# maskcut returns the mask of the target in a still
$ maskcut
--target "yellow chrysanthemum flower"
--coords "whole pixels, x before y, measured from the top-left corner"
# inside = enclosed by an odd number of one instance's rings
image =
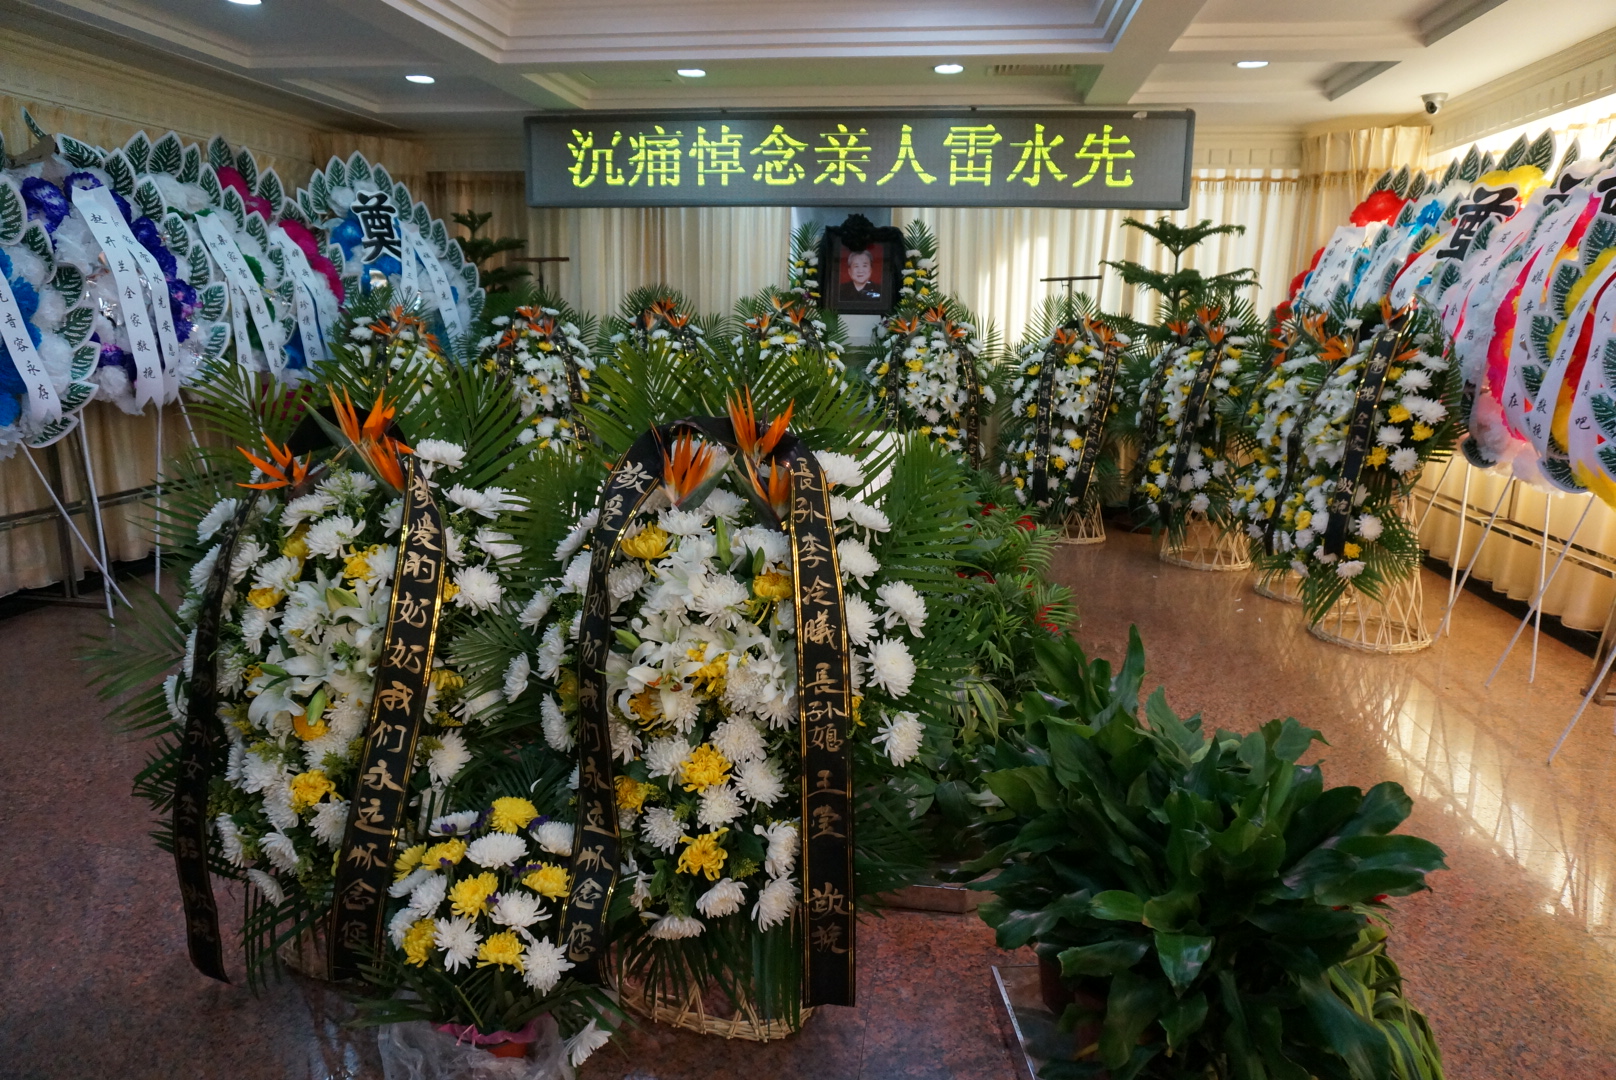
[[[300,813],[316,805],[328,794],[334,794],[337,789],[322,769],[313,769],[295,776],[290,780],[291,796],[291,809],[295,812]]]
[[[699,691],[715,698],[724,692],[728,670],[728,653],[722,653],[688,676]]]
[[[281,544],[280,551],[281,555],[299,559],[306,559],[310,553],[304,538],[308,530],[307,524],[302,524]]]
[[[522,883],[528,888],[542,896],[553,899],[565,898],[570,890],[570,874],[558,864],[543,863],[523,876]]]
[[[1361,546],[1354,543],[1348,542],[1343,544],[1343,553],[1347,559],[1356,559],[1361,553]]]
[[[1388,456],[1388,448],[1384,445],[1376,445],[1367,456],[1366,463],[1371,466],[1379,466],[1385,464]]]
[[[272,587],[263,587],[250,590],[247,598],[253,606],[262,610],[274,609],[285,597],[285,593]]]
[[[400,880],[420,865],[428,845],[422,843],[406,848],[398,854],[394,864],[395,880]]]
[[[621,549],[628,557],[649,561],[661,558],[667,553],[668,533],[656,525],[648,525],[635,536],[621,542]]]
[[[1307,528],[1311,521],[1313,516],[1311,510],[1304,510],[1296,515],[1296,528],[1303,529]]]
[[[1402,423],[1410,419],[1411,413],[1405,405],[1399,403],[1391,406],[1387,412],[1388,419],[1393,423]]]
[[[752,588],[755,595],[762,599],[770,601],[783,601],[791,598],[793,591],[792,581],[789,575],[776,571],[769,571],[754,577]]]
[[[728,781],[731,764],[725,756],[710,744],[704,743],[693,751],[680,768],[680,777],[686,791],[701,791],[709,787]]]
[[[478,968],[492,965],[509,966],[518,971],[522,970],[523,945],[515,932],[507,930],[490,936],[482,942],[478,949]]]
[[[442,601],[446,604],[454,599],[458,594],[460,590],[459,586],[453,581],[445,580],[442,585]]]
[[[538,816],[538,812],[532,801],[519,797],[500,797],[492,801],[489,823],[489,827],[496,831],[504,833],[514,833],[525,827]]]
[[[467,845],[462,839],[451,839],[431,846],[423,854],[422,863],[425,867],[436,869],[444,862],[451,864],[458,864],[466,853]]]
[[[727,828],[720,829],[694,838],[684,838],[681,842],[689,845],[680,855],[676,871],[693,875],[704,874],[710,882],[721,878],[728,852],[719,845],[719,839],[727,832]]]
[[[418,920],[411,925],[406,932],[403,941],[403,949],[408,963],[414,966],[424,966],[430,957],[435,943],[435,920],[427,918]]]
[[[485,914],[488,909],[488,900],[499,889],[498,879],[495,874],[486,871],[478,875],[461,879],[450,888],[448,895],[453,913],[460,916],[469,917]]]
[[[462,688],[465,681],[463,676],[448,668],[437,668],[432,672],[431,681],[434,687],[441,693]]]
[[[1422,422],[1416,422],[1413,427],[1411,435],[1412,441],[1420,442],[1430,438],[1434,433],[1434,429],[1430,426]]]
[[[631,777],[619,775],[614,780],[616,803],[619,809],[631,812],[641,811],[647,797],[656,790],[653,785],[641,783]]]

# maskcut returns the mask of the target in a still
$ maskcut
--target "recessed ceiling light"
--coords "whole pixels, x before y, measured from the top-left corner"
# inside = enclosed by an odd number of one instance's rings
[[[263,0],[230,0],[231,3],[237,4],[243,6],[259,6]]]
[[[934,73],[947,75],[958,74],[964,71],[964,66],[957,63],[942,63],[934,66]]]
[[[1256,69],[1263,68],[1269,65],[1269,61],[1263,60],[1245,60],[1236,62],[1235,67],[1243,69]]]
[[[677,74],[682,77],[689,78],[700,78],[705,77],[707,73],[703,68],[677,68]]]
[[[435,77],[423,74],[411,74],[404,76],[408,82],[423,85],[430,85],[435,83]]]

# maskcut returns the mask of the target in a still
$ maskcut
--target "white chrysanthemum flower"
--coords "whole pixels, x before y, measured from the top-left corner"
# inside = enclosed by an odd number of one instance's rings
[[[698,823],[709,829],[717,828],[728,824],[742,815],[745,811],[740,798],[730,783],[708,786],[701,792],[698,814]]]
[[[916,673],[916,667],[907,645],[900,640],[881,638],[871,648],[868,660],[871,681],[895,698],[901,698],[909,691]]]
[[[1433,426],[1440,424],[1446,418],[1447,409],[1440,401],[1418,396],[1408,396],[1403,399],[1402,403],[1415,418]]]
[[[597,1050],[610,1040],[610,1032],[600,1028],[596,1020],[591,1019],[585,1027],[566,1041],[563,1048],[569,1063],[575,1069],[579,1067]]]
[[[855,500],[848,500],[848,513],[856,525],[873,532],[888,532],[891,528],[890,521],[884,512],[874,506]]]
[[[312,554],[327,557],[338,557],[342,548],[353,543],[363,530],[349,515],[339,514],[312,524],[305,536],[305,543]]]
[[[819,451],[814,454],[823,471],[828,485],[852,488],[862,487],[864,481],[864,475],[856,459],[848,455],[829,451]]]
[[[397,911],[388,924],[388,936],[394,948],[402,948],[406,933],[418,918],[418,913],[407,906]]]
[[[579,550],[588,537],[598,521],[599,513],[597,508],[585,514],[557,547],[553,555],[557,562],[565,562]]]
[[[542,727],[545,740],[551,748],[564,753],[570,751],[575,743],[568,721],[552,695],[546,695],[541,704]]]
[[[790,821],[776,821],[765,827],[761,825],[754,826],[753,832],[766,840],[765,871],[769,876],[777,878],[788,874],[794,869],[799,852],[797,824]]]
[[[850,641],[856,645],[862,646],[868,644],[875,629],[878,616],[866,601],[856,595],[847,595],[844,601],[844,607],[846,626]]]
[[[740,763],[736,771],[735,786],[739,793],[755,803],[764,806],[771,805],[784,795],[784,786],[773,763],[764,757]]]
[[[189,575],[189,582],[193,590],[201,590],[205,588],[215,566],[220,550],[220,545],[214,545],[192,568]]]
[[[557,855],[571,855],[574,842],[574,828],[572,824],[553,820],[544,822],[530,829],[530,834],[545,852]]]
[[[467,848],[466,857],[478,865],[491,869],[496,869],[511,865],[527,854],[527,843],[520,835],[498,832],[494,832],[474,840]]]
[[[1388,424],[1380,426],[1377,430],[1377,440],[1379,444],[1391,446],[1399,445],[1402,441],[1404,433],[1401,428],[1395,425]]]
[[[1378,539],[1382,535],[1383,524],[1379,518],[1372,514],[1365,513],[1359,517],[1356,524],[1357,532],[1364,540],[1372,542]]]
[[[434,836],[463,836],[473,828],[481,816],[480,812],[475,810],[467,810],[444,815],[434,819],[430,826],[430,834]]]
[[[408,904],[409,908],[422,915],[430,915],[437,910],[447,893],[448,885],[448,877],[441,873],[430,873],[415,885],[410,891]]]
[[[614,566],[608,573],[608,591],[614,604],[621,604],[634,595],[647,582],[647,573],[637,561]]]
[[[384,509],[381,520],[385,536],[390,537],[395,535],[400,531],[403,514],[403,500],[401,498],[390,501]]]
[[[265,834],[260,841],[260,847],[275,868],[289,874],[297,872],[299,860],[295,845],[291,838],[277,830]]]
[[[283,903],[285,899],[284,892],[276,879],[261,870],[250,869],[245,872],[249,882],[273,905],[277,906]]]
[[[691,752],[690,744],[683,738],[663,737],[654,740],[646,750],[644,755],[649,777],[654,778],[673,775]]]
[[[844,580],[857,578],[861,586],[867,586],[869,577],[880,571],[880,564],[862,541],[855,539],[845,539],[838,542],[837,551]]]
[[[472,539],[475,546],[497,563],[506,563],[522,553],[523,549],[522,545],[513,542],[513,537],[510,533],[483,526],[478,528]]]
[[[562,576],[560,591],[574,593],[582,595],[586,591],[588,580],[591,557],[590,553],[582,553],[575,556],[567,566]]]
[[[482,937],[476,931],[472,920],[464,917],[438,918],[435,925],[434,944],[445,953],[443,961],[445,969],[451,973],[473,965]]]
[[[672,535],[683,536],[693,536],[703,532],[706,524],[707,516],[702,510],[681,510],[669,509],[663,511],[659,517],[661,527]]]
[[[547,587],[541,589],[527,602],[519,616],[519,625],[528,630],[535,630],[546,616],[554,599],[554,591]]]
[[[687,733],[692,729],[700,714],[700,702],[692,688],[684,684],[674,684],[658,690],[658,699],[663,715],[663,719],[681,733]]]
[[[710,616],[738,612],[750,597],[750,592],[746,585],[728,575],[718,575],[704,580],[700,594],[694,597],[694,609],[702,614]]]
[[[519,889],[503,890],[489,912],[491,919],[498,924],[518,928],[524,928],[549,917],[542,909],[542,903],[537,896]]]
[[[341,844],[346,828],[349,811],[349,804],[346,800],[332,799],[319,804],[310,823],[311,829],[317,839],[328,847],[334,849]]]
[[[422,473],[430,478],[434,474],[436,466],[441,465],[451,472],[460,469],[464,463],[467,453],[466,449],[454,443],[437,439],[422,439],[414,446],[414,454],[418,462],[423,464]]]
[[[746,886],[726,876],[717,882],[697,899],[696,908],[701,915],[710,918],[721,918],[732,914],[740,909],[744,900]]]
[[[454,581],[460,590],[455,597],[455,603],[477,612],[486,612],[497,606],[503,597],[503,587],[494,573],[483,567],[473,566],[461,569],[455,576]]]
[[[1390,467],[1400,474],[1406,474],[1417,468],[1420,464],[1418,452],[1414,447],[1404,447],[1392,453],[1389,460]]]
[[[575,966],[567,957],[563,946],[539,938],[530,943],[523,956],[523,977],[528,986],[539,993],[547,993],[557,985],[563,973]]]
[[[535,667],[542,679],[553,681],[559,677],[567,649],[567,644],[564,627],[556,623],[547,629],[535,654]]]
[[[409,894],[420,884],[433,875],[433,869],[422,865],[413,870],[400,879],[394,882],[389,888],[389,895],[396,898]]]
[[[1365,565],[1361,560],[1343,561],[1336,569],[1336,574],[1343,579],[1351,580],[1363,572]]]
[[[642,836],[647,843],[665,852],[672,853],[677,849],[685,834],[683,827],[671,809],[663,807],[651,807],[646,809],[640,827]]]
[[[651,938],[662,940],[678,940],[700,936],[704,930],[704,924],[698,919],[692,917],[669,914],[661,917],[651,924],[647,932]]]
[[[798,892],[795,884],[789,876],[775,878],[761,891],[753,908],[752,915],[760,930],[766,931],[788,919],[795,910],[798,902]]]
[[[234,498],[224,498],[214,505],[199,522],[197,528],[197,540],[204,543],[210,540],[224,524],[232,519],[238,510],[239,502]]]
[[[429,753],[427,762],[432,784],[438,787],[446,785],[470,760],[472,755],[466,745],[463,736],[457,731],[447,731],[438,736],[440,745]]]
[[[884,619],[885,628],[891,629],[901,622],[906,624],[912,634],[917,637],[923,637],[922,630],[927,618],[927,610],[924,600],[916,589],[907,582],[896,581],[883,584],[877,590],[878,602],[887,609]]]
[[[915,712],[903,711],[887,717],[880,732],[872,741],[884,745],[887,755],[894,765],[901,767],[918,755],[924,736],[924,728]]]
[[[1204,513],[1210,508],[1210,501],[1207,495],[1203,492],[1198,492],[1190,501],[1189,507],[1191,511]]]
[[[710,516],[733,521],[746,504],[743,498],[723,488],[715,488],[700,507],[700,511]]]
[[[281,512],[280,525],[287,532],[292,532],[305,521],[322,516],[336,506],[336,500],[328,494],[316,492],[289,500]]]
[[[503,677],[503,692],[507,701],[514,702],[527,688],[531,672],[531,665],[526,653],[518,653],[508,664]]]
[[[490,487],[483,491],[478,491],[457,483],[445,492],[445,496],[463,510],[490,519],[497,517],[500,512],[521,508],[523,504],[519,498],[512,496],[506,489]]]
[[[215,820],[215,829],[219,836],[225,857],[229,862],[238,867],[244,866],[245,861],[244,850],[238,829],[233,820],[227,814],[220,814]]]
[[[753,723],[744,717],[733,716],[721,722],[712,730],[711,743],[731,762],[740,763],[763,757],[765,750],[763,735]]]

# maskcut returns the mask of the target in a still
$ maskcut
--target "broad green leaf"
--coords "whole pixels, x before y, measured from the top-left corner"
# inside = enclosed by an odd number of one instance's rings
[[[1106,1015],[1100,1042],[1100,1058],[1109,1068],[1116,1070],[1128,1063],[1140,1037],[1157,1018],[1161,1009],[1172,1001],[1172,991],[1164,980],[1148,979],[1131,972],[1123,972],[1113,978],[1108,996]]]
[[[1387,1075],[1390,1067],[1390,1051],[1384,1036],[1372,1025],[1354,1013],[1331,989],[1323,976],[1297,979],[1298,992],[1325,1043],[1345,1060],[1357,1080],[1376,1080]]]
[[[1146,925],[1158,931],[1174,932],[1194,919],[1199,909],[1199,894],[1194,881],[1186,881],[1168,893],[1148,900],[1143,907],[1143,920]]]
[[[1177,992],[1182,993],[1198,976],[1211,954],[1215,941],[1214,937],[1158,932],[1154,936],[1158,959],[1164,972]]]
[[[1120,890],[1109,890],[1095,895],[1090,902],[1089,912],[1096,918],[1115,921],[1142,922],[1144,918],[1145,903],[1139,896],[1131,892]]]
[[[1150,945],[1145,939],[1121,939],[1101,942],[1067,949],[1058,954],[1062,974],[1067,977],[1088,976],[1113,976],[1134,966],[1149,951]]]
[[[1166,1035],[1169,1048],[1176,1051],[1183,1046],[1190,1037],[1200,1030],[1206,1019],[1208,1011],[1208,1002],[1204,993],[1198,992],[1183,998],[1165,1010],[1160,1017],[1160,1022]]]
[[[1201,749],[1205,741],[1204,737],[1190,730],[1166,704],[1164,688],[1158,687],[1150,696],[1146,705],[1146,718],[1154,729],[1164,735],[1188,757]]]

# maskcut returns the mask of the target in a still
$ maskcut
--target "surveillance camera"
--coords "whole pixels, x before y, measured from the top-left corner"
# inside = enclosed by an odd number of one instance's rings
[[[1428,93],[1421,96],[1424,104],[1424,109],[1427,114],[1435,115],[1441,110],[1448,98],[1448,93]]]

